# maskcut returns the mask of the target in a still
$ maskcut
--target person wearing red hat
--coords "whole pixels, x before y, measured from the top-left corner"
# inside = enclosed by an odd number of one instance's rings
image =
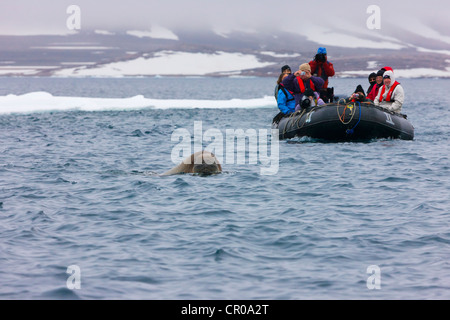
[[[384,84],[379,91],[374,101],[375,105],[382,107],[390,111],[400,113],[402,109],[403,102],[405,97],[403,88],[400,83],[396,81],[394,73],[389,70],[383,74],[383,78]]]

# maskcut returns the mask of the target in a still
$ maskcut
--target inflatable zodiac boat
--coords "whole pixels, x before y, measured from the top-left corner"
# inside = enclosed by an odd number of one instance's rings
[[[408,140],[413,140],[414,136],[414,128],[407,119],[406,115],[394,113],[370,103],[364,102],[354,102],[344,104],[334,103],[313,107],[308,109],[300,110],[288,115],[279,114],[273,119],[272,128],[279,129],[279,139],[289,139],[295,137],[309,137],[319,139],[334,141],[348,141],[369,140],[383,138],[388,138]]]

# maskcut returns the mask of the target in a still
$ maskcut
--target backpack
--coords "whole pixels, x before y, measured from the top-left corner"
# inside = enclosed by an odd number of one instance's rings
[[[279,84],[276,88],[275,97],[278,103],[278,94],[279,90],[282,90],[285,95],[287,99],[287,101],[285,102],[289,102],[295,100],[294,95],[291,91],[292,98],[288,98],[288,95],[286,89],[283,85]]]

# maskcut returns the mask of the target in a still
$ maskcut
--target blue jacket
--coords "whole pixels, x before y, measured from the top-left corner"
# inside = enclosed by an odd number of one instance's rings
[[[292,94],[289,91],[285,89],[286,90],[279,89],[278,92],[278,100],[277,98],[278,107],[282,113],[287,114],[293,113],[295,111],[295,107],[296,103],[294,98]]]

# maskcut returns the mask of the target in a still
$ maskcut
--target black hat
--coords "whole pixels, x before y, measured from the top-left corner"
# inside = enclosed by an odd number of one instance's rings
[[[377,76],[381,76],[382,77],[385,71],[386,70],[382,69],[377,72]]]
[[[284,65],[281,69],[281,73],[285,72],[284,71],[289,69],[290,71],[291,69],[288,65]]]
[[[373,72],[368,76],[369,82],[371,78],[372,79],[373,77],[373,79],[376,78],[377,74],[374,72]]]
[[[356,93],[363,93],[364,95],[364,90],[361,85],[358,85],[355,91],[353,92]]]
[[[358,85],[355,90],[355,93],[360,92],[364,92],[364,90],[361,85]]]
[[[386,75],[382,78],[384,79],[388,78],[391,79],[391,76],[390,75]]]

